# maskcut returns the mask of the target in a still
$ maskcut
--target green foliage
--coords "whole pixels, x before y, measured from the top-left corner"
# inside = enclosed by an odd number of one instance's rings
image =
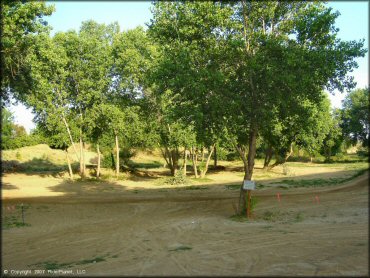
[[[330,161],[331,160],[331,156],[334,155],[341,153],[342,149],[343,142],[343,138],[342,131],[340,127],[340,116],[338,112],[338,110],[334,110],[333,116],[331,118],[327,119],[328,132],[325,137],[323,141],[321,152],[325,157],[326,161]]]
[[[2,37],[1,41],[3,57],[2,72],[2,82],[1,86],[2,96],[2,101],[8,101],[10,96],[9,93],[13,94],[17,99],[21,99],[26,91],[26,88],[29,83],[29,63],[28,58],[34,50],[34,46],[38,35],[46,33],[50,30],[46,22],[42,17],[51,15],[54,10],[54,6],[47,6],[44,1],[31,1],[27,2],[18,0],[4,0],[1,6],[2,30]],[[4,103],[2,103],[2,108]]]
[[[350,92],[346,97],[343,103],[343,108],[341,111],[342,120],[341,125],[345,137],[354,145],[358,142],[361,142],[363,146],[368,147],[369,143],[370,122],[369,105],[370,101],[369,88],[362,89],[358,89]]]
[[[286,153],[291,143],[297,139],[296,131],[307,127],[312,140],[304,138],[308,145],[318,151],[323,137],[327,133],[324,126],[317,130],[320,136],[313,132],[316,127],[314,120],[319,113],[322,99],[322,89],[326,87],[330,91],[352,88],[354,84],[346,74],[356,65],[355,58],[364,55],[363,42],[343,42],[337,39],[334,23],[338,15],[319,2],[278,2],[252,2],[242,1],[237,3],[199,2],[154,2],[153,19],[149,27],[149,34],[159,43],[161,56],[153,74],[159,94],[167,93],[167,98],[170,102],[173,117],[193,125],[197,142],[202,144],[222,137],[244,150],[246,156],[255,143],[253,136],[260,134],[266,139],[271,138],[271,132],[276,135],[274,144],[280,156]],[[251,152],[251,158],[248,163],[253,163],[255,154]],[[316,73],[307,76],[307,71]],[[320,123],[325,124],[325,120],[320,118]]]
[[[184,185],[188,183],[188,179],[184,176],[182,171],[177,171],[175,175],[172,177],[167,178],[164,180],[164,184],[173,185]]]
[[[38,134],[32,133],[28,135],[24,127],[18,125],[14,123],[14,119],[11,112],[4,107],[2,110],[2,125],[1,148],[2,150],[13,149],[45,143],[46,139]]]
[[[358,156],[363,157],[368,157],[369,155],[369,147],[362,147],[358,149],[356,153],[357,153]]]
[[[1,148],[2,150],[11,148],[13,131],[12,133],[14,117],[10,111],[5,108],[1,110],[2,121],[1,130]]]
[[[20,219],[20,217],[14,216],[5,216],[2,222],[2,229],[18,228],[21,227],[32,226],[28,223],[23,223]]]
[[[34,111],[38,129],[30,138],[20,128],[11,124],[11,114],[4,112],[2,122],[5,130],[1,149],[31,144],[45,137],[51,147],[64,149],[78,140],[98,146],[104,155],[103,166],[114,166],[113,153],[117,136],[123,164],[127,164],[135,147],[160,147],[173,175],[179,167],[178,162],[183,150],[208,148],[217,143],[220,158],[235,159],[235,152],[230,150],[237,148],[251,177],[257,148],[274,147],[277,160],[285,156],[293,143],[305,148],[312,156],[320,151],[329,160],[333,154],[339,153],[343,141],[340,134],[338,117],[329,111],[330,104],[323,94],[323,89],[344,91],[355,86],[348,74],[356,65],[355,57],[364,56],[363,41],[343,42],[336,37],[338,31],[334,24],[338,14],[320,2],[251,2],[243,0],[239,2],[204,2],[192,1],[168,2],[154,1],[153,6],[153,18],[147,32],[142,28],[121,32],[117,23],[106,25],[91,20],[83,22],[79,31],[60,32],[51,37],[42,16],[51,14],[54,9],[41,2],[6,1],[2,10],[4,17],[5,88]],[[368,101],[368,89],[357,97],[354,92],[346,103],[342,127],[348,135],[363,141],[367,140],[369,116],[364,111],[364,95]],[[361,118],[362,132],[354,128],[357,117]],[[199,167],[203,174],[206,166],[202,162]],[[182,178],[174,177],[174,184]]]

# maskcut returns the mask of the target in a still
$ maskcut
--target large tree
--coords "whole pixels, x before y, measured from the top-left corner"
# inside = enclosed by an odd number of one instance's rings
[[[226,30],[225,26],[219,27],[223,16],[231,16],[232,9],[224,9],[219,5],[215,5],[211,2],[190,2],[185,4],[181,2],[157,2],[154,7],[154,17],[149,29],[149,35],[160,45],[161,55],[151,74],[154,78],[155,88],[154,92],[158,95],[166,95],[171,102],[169,106],[173,120],[188,126],[188,137],[192,137],[191,130],[195,135],[196,139],[192,145],[183,146],[190,149],[193,160],[195,177],[198,177],[198,168],[197,163],[198,157],[202,157],[202,161],[199,167],[201,178],[207,172],[209,163],[215,145],[223,133],[223,116],[219,112],[224,104],[224,98],[220,97],[224,91],[224,76],[221,72],[221,67],[225,66],[223,62],[227,54],[222,46],[225,42],[223,37]],[[208,157],[204,159],[205,150],[208,150]]]
[[[186,2],[155,2],[154,15],[150,28],[166,39],[166,55],[177,55],[172,70],[177,75],[167,80],[167,84],[175,83],[174,94],[181,94],[190,102],[194,100],[193,95],[200,95],[199,89],[191,90],[188,85],[194,79],[193,75],[198,77],[202,75],[197,71],[196,62],[199,55],[181,45],[192,46],[206,57],[209,48],[207,38],[213,35],[216,39],[211,43],[211,49],[219,49],[223,60],[209,59],[211,64],[218,63],[217,74],[209,77],[216,82],[220,75],[223,85],[221,90],[214,90],[209,98],[195,98],[200,102],[209,103],[211,99],[220,99],[223,104],[218,107],[217,113],[223,119],[222,123],[243,160],[245,173],[244,180],[252,180],[257,138],[262,130],[271,128],[270,124],[281,111],[289,111],[297,101],[309,101],[313,103],[319,103],[322,89],[327,88],[330,92],[337,88],[341,91],[354,87],[353,80],[346,74],[357,65],[354,58],[364,55],[363,42],[344,42],[336,38],[337,30],[334,25],[337,14],[319,2],[295,2],[265,1],[251,2],[243,0],[239,2],[206,2],[202,3]],[[243,213],[246,208],[246,200],[242,186],[238,212]],[[179,58],[186,61],[177,66]],[[189,73],[189,65],[196,70]],[[209,34],[205,38],[197,34]],[[203,14],[203,19],[196,15]]]
[[[51,15],[54,10],[54,6],[47,6],[44,1],[32,1],[28,2],[17,0],[3,0],[1,4],[2,32],[1,45],[2,59],[2,63],[1,67],[2,71],[2,83],[1,85],[3,105],[13,97],[20,100],[25,92],[24,87],[29,84],[29,69],[28,57],[34,48],[38,35],[48,33],[50,29],[44,19],[45,16]]]

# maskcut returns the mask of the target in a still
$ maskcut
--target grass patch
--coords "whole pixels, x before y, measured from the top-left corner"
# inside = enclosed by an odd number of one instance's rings
[[[302,212],[298,212],[296,216],[295,217],[294,222],[302,222],[304,218],[303,219],[303,215]]]
[[[273,222],[277,220],[277,218],[279,218],[281,214],[279,211],[274,212],[270,211],[266,211],[266,213],[265,211],[262,217],[262,219],[267,221],[271,221]]]
[[[182,245],[180,246],[174,247],[176,248],[169,249],[169,251],[180,251],[191,250],[192,248],[193,247]]]
[[[5,216],[3,220],[2,221],[2,228],[4,229],[17,228],[21,227],[32,226],[28,223],[24,223],[18,218],[20,217],[12,216]]]
[[[202,182],[211,182],[214,180],[206,177],[202,178],[193,178],[195,177],[191,178],[192,181],[199,182],[199,183]]]
[[[92,259],[87,259],[80,261],[74,264],[78,265],[82,265],[95,263],[105,261],[105,258],[102,256],[98,257],[96,257]]]
[[[136,169],[156,169],[161,168],[163,167],[163,163],[159,162],[160,161],[144,162],[139,162],[129,161],[128,165],[133,168]]]
[[[21,227],[31,226],[29,223],[23,222],[22,217],[22,206],[23,208],[23,213],[25,213],[31,206],[28,204],[23,204],[19,205],[14,206],[15,210],[13,209],[10,216],[4,216],[2,219],[2,229],[18,228]]]
[[[288,188],[309,187],[319,187],[324,186],[335,185],[343,183],[351,180],[365,173],[368,169],[362,169],[348,177],[326,178],[328,179],[303,179],[305,180],[286,179],[279,182],[274,183],[277,184],[284,184],[281,186],[278,187],[280,188],[284,188],[284,189]]]
[[[185,187],[184,190],[206,190],[209,188],[205,186],[187,186],[189,187]]]
[[[79,265],[83,265],[96,263],[104,261],[106,261],[107,255],[103,256],[98,256],[91,259],[86,259],[79,261],[76,262],[60,263],[56,261],[47,261],[29,265],[27,266],[29,267],[36,266],[34,267],[42,268],[46,270],[54,270],[59,269],[68,268]],[[113,258],[117,258],[118,256],[119,255],[114,255],[110,257]]]
[[[237,222],[248,222],[249,220],[246,215],[242,215],[237,214],[230,216],[230,220]]]

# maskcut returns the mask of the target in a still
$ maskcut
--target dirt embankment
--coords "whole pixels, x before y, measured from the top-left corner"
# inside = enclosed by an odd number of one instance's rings
[[[3,200],[3,213],[7,216],[18,213],[14,206],[22,202],[28,206],[25,212],[25,220],[31,226],[3,229],[3,269],[13,270],[50,268],[75,271],[82,270],[88,275],[167,275],[211,276],[220,275],[287,275],[330,276],[345,275],[349,276],[368,275],[368,176],[364,175],[342,186],[313,189],[289,189],[279,191],[281,198],[280,203],[276,196],[278,189],[268,189],[253,192],[258,201],[253,220],[246,222],[233,221],[230,216],[234,214],[233,205],[238,195],[238,190],[213,189],[207,190],[129,190],[101,192],[99,185],[87,195],[87,188],[77,188],[63,196],[32,198],[14,198]],[[58,192],[66,193],[63,186]]]

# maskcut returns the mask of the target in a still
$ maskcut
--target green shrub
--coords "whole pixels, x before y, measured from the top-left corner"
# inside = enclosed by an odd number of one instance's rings
[[[356,153],[358,156],[365,157],[369,156],[369,152],[368,148],[364,147],[362,147],[358,149]]]
[[[182,171],[177,171],[174,177],[170,177],[165,179],[164,183],[170,185],[183,185],[188,183],[188,179],[184,176]]]
[[[16,153],[16,156],[17,160],[21,160],[22,157],[19,151]]]

